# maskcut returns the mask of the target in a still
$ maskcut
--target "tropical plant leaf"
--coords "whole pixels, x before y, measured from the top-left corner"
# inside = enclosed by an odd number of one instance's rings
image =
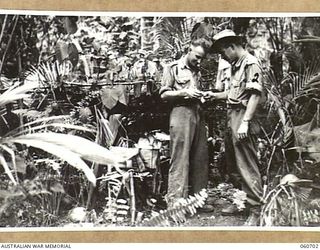
[[[119,150],[113,152],[101,146],[96,143],[75,135],[57,133],[49,132],[43,133],[36,133],[19,136],[10,140],[18,140],[22,139],[25,140],[37,140],[46,142],[64,147],[75,153],[79,155],[83,158],[87,160],[95,162],[101,164],[109,164],[114,165],[120,162],[124,162],[134,156],[138,153],[138,149],[134,148]]]
[[[118,132],[119,127],[121,124],[122,123],[118,120],[121,116],[121,114],[116,114],[110,115],[109,120],[105,119],[102,114],[98,109],[97,111],[97,121],[100,126],[102,132],[106,139],[107,144],[108,146],[112,146],[114,142]]]
[[[76,125],[66,123],[66,120],[71,117],[68,115],[61,115],[59,116],[43,117],[27,123],[7,133],[6,136],[16,136],[21,135],[26,133],[35,132],[38,130],[51,127],[57,127],[75,130],[77,130],[89,132],[94,134],[96,131],[95,129],[87,127]]]
[[[31,127],[34,124],[43,122],[56,121],[60,121],[58,120],[64,121],[64,119],[69,118],[71,117],[68,115],[58,115],[60,116],[56,116],[44,117],[36,120],[25,124],[25,126]]]
[[[11,138],[9,141],[13,143],[15,143],[26,144],[26,145],[41,149],[60,158],[64,160],[74,167],[84,172],[89,181],[93,183],[94,186],[96,183],[96,178],[93,172],[84,161],[80,158],[79,154],[76,153],[66,147],[62,145],[59,145],[59,142],[55,141],[53,141],[49,142],[41,139],[41,136],[38,136],[35,134],[30,134],[32,135],[36,135],[32,137],[28,137],[28,135],[15,138]]]
[[[70,60],[74,68],[76,66],[79,60],[79,55],[78,50],[75,44],[71,43],[69,43],[62,41],[58,41],[56,47],[56,55],[59,62],[61,64],[66,60]],[[58,73],[60,73],[61,69],[59,68],[57,68]],[[53,71],[54,74],[57,71]]]
[[[71,61],[62,60],[60,64],[58,60],[53,62],[47,62],[43,63],[36,67],[31,67],[31,69],[26,73],[25,82],[29,83],[33,83],[38,85],[38,87],[43,86],[48,87],[57,87],[61,82],[61,78],[62,80],[64,76],[68,75],[71,71],[73,66],[72,65],[75,61],[73,60],[78,60],[77,58],[73,58]],[[70,57],[70,53],[74,55],[74,51],[70,51],[68,59]]]
[[[261,69],[263,73],[263,77],[267,94],[267,101],[270,105],[269,113],[271,113],[271,108],[278,114],[280,122],[281,122],[282,126],[277,125],[270,138],[269,139],[272,143],[280,145],[284,148],[286,148],[292,144],[294,139],[294,132],[292,119],[289,114],[290,114],[286,106],[286,99],[282,95],[280,89],[281,83],[279,84],[275,76],[273,71],[268,71],[264,69]],[[284,81],[288,80],[285,77]]]
[[[0,154],[0,163],[3,167],[5,171],[5,172],[8,176],[14,185],[18,184],[17,183],[17,182],[14,177],[10,169],[8,164],[3,155],[4,154]]]
[[[154,24],[150,31],[150,39],[154,44],[158,44],[157,53],[162,54],[166,56],[173,56],[177,53],[182,53],[186,45],[190,40],[190,36],[193,26],[195,22],[193,18],[173,17],[160,17],[154,19]],[[165,53],[166,50],[169,53]]]
[[[58,41],[56,45],[56,54],[57,58],[60,63],[66,59],[67,59],[69,55],[68,52],[68,44],[66,42],[62,41]]]
[[[77,29],[78,29],[77,24],[77,20],[79,19],[75,16],[71,16],[69,17],[64,17],[63,23],[64,27],[68,34],[72,34],[76,33]]]
[[[16,157],[15,153],[13,149],[4,144],[0,144],[0,147],[9,154],[11,158],[13,170],[15,171],[16,174],[18,171],[18,170],[16,162]]]
[[[75,130],[79,130],[88,132],[95,133],[96,131],[92,129],[81,126],[71,124],[55,123],[48,123],[50,124],[45,124],[37,126],[29,127],[28,127],[25,125],[23,126],[24,130],[23,129],[22,131],[20,127],[19,129],[18,127],[17,132],[20,128],[20,132],[16,133],[13,134],[18,135],[19,135],[27,133],[33,131],[31,132],[35,132],[42,129],[51,127],[58,128],[63,128]]]
[[[306,93],[306,91],[314,93],[319,90],[317,88],[313,88],[315,87],[319,84],[320,78],[320,63],[317,59],[317,61],[314,61],[308,65],[304,68],[303,72],[300,72],[300,74],[296,74],[291,77],[293,88],[292,93],[295,100],[302,96]]]
[[[115,107],[118,102],[123,103],[121,104],[127,105],[128,101],[128,98],[126,92],[125,86],[122,86],[121,85],[111,88],[106,88],[102,89],[100,93],[102,101],[102,102],[107,108],[111,110],[114,106]]]
[[[203,23],[199,23],[195,24],[192,30],[191,37],[193,39],[203,38],[210,39],[213,37],[214,31],[213,25],[209,24],[211,23],[201,22]]]
[[[2,106],[6,104],[29,96],[27,93],[32,90],[38,87],[38,84],[36,83],[30,83],[21,85],[20,83],[14,85],[8,89],[2,94],[0,96],[0,106]]]
[[[79,60],[79,53],[77,47],[74,43],[70,43],[68,47],[69,60],[70,60],[74,68],[77,64]]]

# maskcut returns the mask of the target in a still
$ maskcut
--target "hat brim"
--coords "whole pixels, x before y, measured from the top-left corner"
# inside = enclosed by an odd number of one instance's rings
[[[227,36],[229,37],[224,37],[218,40],[214,41],[212,46],[211,47],[211,52],[214,53],[218,53],[220,52],[220,48],[222,44],[228,44],[237,43],[241,43],[243,42],[243,38],[240,36]]]

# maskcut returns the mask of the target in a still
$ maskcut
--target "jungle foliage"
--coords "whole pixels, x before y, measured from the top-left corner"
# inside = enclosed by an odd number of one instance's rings
[[[229,17],[197,17],[53,16],[0,15],[0,98],[1,114],[0,163],[2,167],[0,191],[0,226],[57,226],[87,224],[96,226],[129,225],[167,226],[182,223],[187,213],[194,214],[208,196],[214,199],[227,199],[243,208],[243,195],[236,189],[223,183],[229,181],[223,165],[224,146],[223,141],[225,106],[219,103],[206,105],[206,114],[208,126],[211,169],[209,193],[203,192],[180,202],[174,211],[168,211],[163,200],[166,190],[166,180],[169,163],[168,114],[170,107],[161,101],[158,93],[163,65],[181,57],[186,51],[190,39],[205,37],[209,39],[219,30],[230,28],[246,38],[246,48],[261,60],[264,66],[266,97],[260,113],[264,132],[259,138],[257,148],[264,180],[265,204],[261,214],[261,225],[311,225],[319,222],[319,153],[319,66],[318,53],[320,46],[318,18],[306,17],[241,18]],[[215,90],[215,78],[217,74],[218,59],[217,55],[209,55],[202,66],[203,88]]]

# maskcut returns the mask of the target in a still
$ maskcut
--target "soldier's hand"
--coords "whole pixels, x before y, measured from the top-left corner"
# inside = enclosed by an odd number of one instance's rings
[[[203,96],[203,92],[196,89],[185,89],[184,95],[185,97],[185,99],[191,98],[195,98],[199,99]]]
[[[244,139],[248,137],[249,126],[249,122],[245,121],[242,121],[237,132],[238,134],[238,138],[241,139],[239,140]]]
[[[204,94],[203,95],[206,101],[212,100],[216,99],[216,96],[214,92],[210,91],[206,91],[202,93]]]

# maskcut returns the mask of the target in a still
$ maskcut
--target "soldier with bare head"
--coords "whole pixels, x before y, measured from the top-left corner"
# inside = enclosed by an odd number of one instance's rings
[[[200,88],[200,64],[205,57],[211,44],[208,40],[201,38],[191,42],[190,46],[186,55],[168,65],[164,68],[162,84],[160,91],[162,99],[172,103],[172,108],[170,116],[171,160],[168,181],[168,190],[166,198],[167,202],[169,208],[174,207],[176,201],[180,198],[185,198],[190,194],[196,193],[207,187],[208,177],[208,159],[207,138],[203,111],[201,105],[201,98],[203,98],[203,93]],[[202,211],[213,211],[212,206],[206,205]]]

